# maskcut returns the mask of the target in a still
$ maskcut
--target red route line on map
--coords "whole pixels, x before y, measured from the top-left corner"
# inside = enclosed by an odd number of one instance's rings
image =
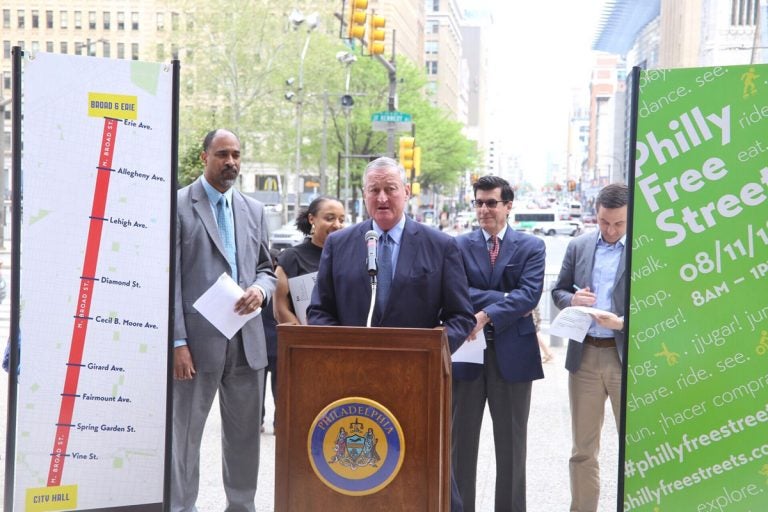
[[[104,124],[101,147],[85,254],[81,277],[70,350],[56,431],[51,456],[47,486],[60,486],[66,456],[79,378],[84,348],[93,289],[93,277],[96,273],[108,191],[118,120],[106,118]]]

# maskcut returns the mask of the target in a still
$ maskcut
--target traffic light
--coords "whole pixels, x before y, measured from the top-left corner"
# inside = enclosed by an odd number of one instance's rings
[[[366,11],[368,4],[368,0],[350,0],[350,9],[347,28],[348,30],[348,37],[351,39],[363,39],[365,32],[367,15]]]
[[[414,137],[400,137],[399,142],[399,162],[409,176],[414,164],[414,151],[415,141]]]
[[[348,94],[346,94],[341,96],[340,101],[342,107],[346,107],[348,108],[353,106],[354,104],[354,100],[352,96]]]
[[[371,15],[369,19],[368,42],[369,55],[379,55],[384,53],[385,48],[384,44],[385,34],[384,26],[385,28],[386,21],[384,17],[375,15]]]
[[[414,147],[413,162],[413,174],[414,180],[417,180],[420,174],[421,170],[421,147],[416,146],[418,147]]]

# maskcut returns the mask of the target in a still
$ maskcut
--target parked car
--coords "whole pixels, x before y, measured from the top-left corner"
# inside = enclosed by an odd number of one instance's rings
[[[305,236],[302,232],[297,229],[293,221],[284,225],[270,234],[270,247],[281,250],[293,246],[300,244],[304,240]]]

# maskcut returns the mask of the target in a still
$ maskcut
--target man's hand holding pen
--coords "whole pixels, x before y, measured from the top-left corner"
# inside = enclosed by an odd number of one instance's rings
[[[571,306],[593,306],[596,301],[596,295],[590,291],[589,287],[582,288],[574,284],[573,287],[575,292],[571,299]]]

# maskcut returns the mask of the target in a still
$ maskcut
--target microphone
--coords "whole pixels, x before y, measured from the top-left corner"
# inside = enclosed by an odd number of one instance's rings
[[[374,230],[370,230],[365,234],[365,238],[367,247],[367,268],[369,276],[375,276],[377,273],[377,265],[376,261],[377,257],[377,243],[379,236]]]

